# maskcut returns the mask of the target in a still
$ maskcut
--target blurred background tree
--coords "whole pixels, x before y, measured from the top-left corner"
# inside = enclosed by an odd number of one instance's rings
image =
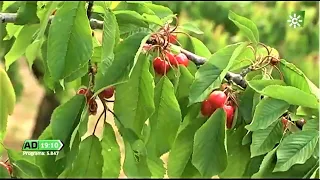
[[[228,19],[228,12],[231,10],[242,16],[249,18],[257,25],[260,33],[260,41],[278,50],[281,58],[293,63],[298,67],[318,86],[319,86],[319,7],[319,2],[312,1],[300,2],[296,1],[266,2],[257,1],[253,2],[248,1],[244,2],[192,1],[155,1],[152,3],[163,5],[168,7],[179,16],[179,25],[188,22],[195,25],[205,33],[202,35],[190,34],[196,37],[204,43],[209,49],[213,53],[229,44],[238,42],[245,41],[244,36],[239,35],[239,30],[232,21]],[[304,26],[297,28],[290,27],[288,22],[289,16],[293,11],[305,11]],[[192,50],[192,45],[187,36],[180,34],[178,38],[181,44],[185,45],[187,50]]]

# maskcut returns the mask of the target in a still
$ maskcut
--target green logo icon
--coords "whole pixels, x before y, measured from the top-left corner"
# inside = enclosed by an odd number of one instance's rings
[[[296,28],[299,27],[303,27],[304,23],[305,11],[295,11],[297,12],[292,12],[289,16],[288,22],[290,27]]]
[[[25,141],[22,148],[23,151],[59,151],[63,148],[63,144],[61,140],[25,140]]]

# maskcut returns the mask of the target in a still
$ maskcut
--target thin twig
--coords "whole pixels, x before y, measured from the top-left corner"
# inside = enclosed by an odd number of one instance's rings
[[[92,134],[93,135],[95,135],[95,132],[98,124],[103,114],[107,114],[106,113],[105,109],[100,115],[95,125],[94,130]],[[106,117],[105,115],[104,117]],[[104,120],[105,122],[105,119]]]
[[[14,23],[16,22],[17,14],[18,13],[0,13],[1,24],[2,23]],[[90,18],[90,25],[92,29],[103,29],[103,21],[98,20],[96,19]],[[49,25],[54,17],[54,15],[51,15],[49,19]],[[39,22],[34,22],[34,24],[41,23]]]

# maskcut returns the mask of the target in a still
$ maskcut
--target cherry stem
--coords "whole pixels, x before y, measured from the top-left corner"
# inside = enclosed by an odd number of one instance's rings
[[[125,127],[122,123],[117,115],[112,111],[108,108],[107,111],[109,111],[115,118],[120,125],[120,127],[124,127],[123,128]],[[120,128],[119,127],[119,129],[120,129]]]
[[[170,29],[170,33],[172,33],[176,30],[178,26],[178,22],[179,22],[177,17],[175,15],[174,18],[176,20],[176,24],[174,28],[171,30]]]
[[[106,113],[105,109],[100,115],[95,125],[94,130],[92,134],[93,135],[95,135],[95,132],[98,124],[103,114],[106,114]],[[105,117],[104,122],[106,118],[106,115],[104,117],[104,119]]]
[[[275,65],[276,66],[272,66],[276,68],[280,75],[280,80],[283,80],[284,78],[282,73],[279,68]]]
[[[108,111],[112,114],[120,125],[121,127],[125,127],[124,126],[118,117],[114,112],[109,109],[111,108],[108,108],[108,107],[105,102],[106,101],[102,101],[104,100],[100,98],[101,103],[102,102],[104,109],[105,112]]]

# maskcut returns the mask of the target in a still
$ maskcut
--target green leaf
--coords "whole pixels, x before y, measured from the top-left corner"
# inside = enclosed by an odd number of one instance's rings
[[[182,117],[183,117],[188,113],[188,109],[187,106],[189,101],[188,96],[189,98],[190,88],[193,82],[194,78],[193,76],[188,69],[184,66],[180,65],[179,67],[180,73],[176,91],[176,97],[179,103],[181,111]]]
[[[148,25],[143,17],[143,16],[138,13],[134,11],[128,10],[117,10],[119,11],[114,11],[114,13],[119,24],[119,26],[122,22],[124,24],[128,23],[129,24],[133,24],[142,27],[148,27]]]
[[[194,53],[198,55],[206,58],[210,58],[212,54],[206,46],[198,39],[194,37],[191,37],[191,41],[193,46],[194,52]]]
[[[72,168],[72,164],[78,155],[79,151],[79,148],[81,140],[78,132],[75,130],[76,132],[72,142],[72,146],[70,152],[68,152],[67,157],[66,156],[67,161],[66,165],[62,166],[63,167],[62,171],[63,172],[59,174],[58,178],[68,178],[70,174]]]
[[[318,166],[311,176],[310,179],[319,179],[319,168]]]
[[[36,165],[24,160],[19,160],[12,163],[13,167],[13,170],[16,176],[20,178],[41,178],[43,177],[41,171],[39,167],[37,166]]]
[[[73,165],[72,169],[70,173],[70,177],[77,178],[101,178],[102,176],[102,169],[104,161],[103,160],[102,152],[102,148],[101,144],[99,140],[96,136],[92,135],[84,139],[80,144],[80,146],[79,153],[74,162]]]
[[[259,171],[254,174],[253,174],[252,178],[261,178],[265,177],[264,174],[271,168],[273,168],[273,161],[275,160],[276,156],[276,151],[278,147],[277,147],[272,150],[273,151],[268,152],[266,156],[264,157],[259,169]]]
[[[310,130],[308,131],[303,131],[297,132],[292,134],[287,137],[281,142],[277,151],[277,163],[273,172],[283,171],[287,171],[291,167],[296,164],[302,164],[306,162],[312,155],[319,138],[319,132],[315,130]]]
[[[93,52],[93,48],[90,25],[86,15],[85,2],[79,2],[64,2],[61,8],[58,9],[55,16],[52,21],[50,26],[48,38],[48,49],[51,49],[47,53],[48,63],[48,67],[51,75],[54,80],[61,80],[87,65],[89,58],[91,58]]]
[[[312,174],[311,173],[315,174],[313,173],[316,173],[313,171],[317,170],[315,171],[319,171],[319,159],[311,169],[310,169],[306,175],[304,175],[303,179],[308,178],[308,177],[312,178]]]
[[[64,158],[60,159],[56,161],[57,156],[35,156],[35,164],[40,168],[44,178],[56,178],[64,169],[66,163],[66,159]],[[52,130],[51,125],[52,127],[51,123],[44,131],[40,136],[38,139],[41,140],[53,140],[52,135]],[[62,149],[68,148],[68,146],[67,146]],[[62,153],[62,151],[59,152]]]
[[[126,1],[126,3],[143,3],[141,4],[148,3],[152,3],[152,1]]]
[[[34,24],[39,23],[39,19],[37,16],[37,1],[25,1],[27,2],[22,2],[23,4],[19,9],[17,13],[17,17],[15,23],[17,25]]]
[[[308,130],[318,130],[319,132],[319,120],[317,119],[308,119],[307,121],[306,119],[306,124],[303,125],[302,129],[303,131]]]
[[[170,178],[177,178],[181,177],[189,161],[191,161],[191,157],[193,146],[194,140],[194,136],[196,132],[202,125],[205,121],[205,118],[199,117],[200,118],[197,117],[199,113],[200,109],[201,106],[198,104],[194,104],[196,105],[190,107],[190,109],[187,114],[184,118],[183,123],[186,124],[184,128],[181,125],[175,140],[169,153],[167,173]]]
[[[274,122],[268,127],[265,129],[261,129],[253,132],[252,137],[252,143],[250,147],[251,151],[251,157],[253,157],[265,154],[266,153],[273,149],[276,144],[280,142],[281,137],[282,139],[283,128],[281,120],[277,120],[279,121]]]
[[[238,71],[236,70],[242,69],[248,67],[251,63],[251,61],[255,61],[255,57],[254,53],[251,48],[247,47],[246,47],[241,54],[237,57],[232,66],[230,69],[231,72]],[[257,52],[259,52],[258,49]]]
[[[306,161],[306,163],[299,165],[295,165],[291,167],[288,171],[282,172],[272,172],[276,164],[277,159],[276,155],[276,151],[278,147],[276,147],[265,156],[260,166],[260,168],[258,172],[254,174],[250,177],[255,179],[262,178],[306,178],[310,177],[310,173],[309,175],[310,169],[311,169],[316,166],[319,166],[315,159],[311,158]]]
[[[39,53],[40,50],[44,41],[45,41],[44,37],[45,31],[46,31],[49,19],[53,11],[54,10],[55,10],[59,3],[60,2],[48,2],[48,3],[43,11],[39,11],[40,22],[40,26],[39,31],[35,40],[27,47],[26,52],[26,57],[28,61],[29,67],[31,70],[31,67],[34,61]]]
[[[148,23],[146,23],[144,17],[138,13],[134,11],[126,10],[120,10],[118,11],[114,11],[115,16],[117,20],[119,27],[119,29],[121,33],[129,31],[138,27],[143,27],[148,28]]]
[[[93,53],[91,60],[91,62],[100,63],[102,58],[101,59],[102,50],[102,46],[98,46],[94,48]]]
[[[125,157],[123,166],[123,170],[127,177],[134,178],[144,177],[143,178],[151,177],[151,173],[148,166],[147,161],[147,154],[144,142],[130,129],[126,128],[120,128],[120,131],[122,135],[124,141],[125,149]]]
[[[30,162],[32,164],[36,163],[35,162],[35,156],[29,156],[23,155],[23,152],[19,150],[7,149],[7,154],[11,164],[12,163],[13,163],[17,161],[22,160]]]
[[[291,105],[296,105],[309,108],[318,109],[319,107],[319,101],[313,94],[309,94],[297,88],[290,86],[271,85],[258,92],[266,96],[285,101]]]
[[[250,131],[255,131],[261,129],[265,129],[271,125],[274,122],[289,108],[289,104],[287,102],[280,100],[268,97],[263,99],[258,103],[251,124],[247,125],[246,128]]]
[[[159,158],[151,158],[153,159],[148,158],[147,161],[148,166],[152,175],[151,178],[163,178],[166,171],[166,170],[163,165],[164,165],[163,161]]]
[[[68,101],[55,109],[51,117],[52,131],[53,139],[57,139],[61,140],[64,144],[64,145],[68,145],[69,144],[68,140],[70,140],[71,134],[78,124],[80,120],[81,114],[83,110],[85,101],[85,97],[82,95],[76,95]]]
[[[263,160],[264,156],[262,155],[260,156],[258,156],[251,158],[249,163],[247,164],[246,169],[242,177],[243,178],[250,178],[251,176],[259,171],[259,168]]]
[[[255,91],[260,93],[265,88],[271,85],[285,85],[285,84],[282,80],[278,80],[276,79],[272,80],[258,79],[259,80],[254,79],[254,80],[247,81],[248,86],[255,90]]]
[[[171,148],[177,133],[181,120],[182,120],[181,113],[178,102],[175,96],[173,86],[169,79],[164,75],[157,84],[155,88],[154,99],[155,111],[149,120],[150,125],[151,129],[149,140],[147,144],[148,149],[148,153],[150,153],[158,157],[169,151]]]
[[[4,166],[0,166],[0,178],[3,179],[1,178],[5,179],[9,178],[8,179],[12,177],[10,176],[8,171]]]
[[[164,24],[159,17],[155,15],[151,15],[143,13],[142,15],[146,22],[152,23],[162,26]]]
[[[43,78],[45,86],[54,91],[63,90],[62,84],[58,82],[60,81],[55,81],[52,77],[50,73],[48,68],[47,57],[47,41],[45,41],[42,46],[41,49],[41,53],[44,65],[45,66],[44,71],[44,76]]]
[[[255,91],[249,86],[245,89],[245,90],[240,98],[239,106],[238,108],[241,115],[244,119],[246,123],[251,123],[251,121],[253,117],[253,100]]]
[[[225,140],[226,135],[225,133],[226,119],[226,115],[223,109],[220,108],[215,111],[207,121],[207,122],[202,125],[195,134],[192,158],[192,164],[199,170],[200,174],[204,177],[210,177],[217,175],[221,173],[226,169],[227,165],[227,156]]]
[[[229,13],[228,18],[235,23],[235,24],[240,30],[240,31],[244,33],[249,40],[255,44],[257,44],[259,41],[259,32],[257,27],[251,20],[241,16],[231,11],[229,11]]]
[[[115,55],[114,60],[110,67],[105,71],[105,74],[102,74],[99,70],[96,76],[96,81],[94,89],[96,93],[97,94],[107,87],[113,85],[122,83],[127,81],[132,70],[135,64],[136,63],[140,53],[143,45],[147,39],[147,37],[146,39],[147,33],[138,33],[129,37],[117,45],[117,46],[114,51],[115,51]]]
[[[162,19],[169,16],[173,15],[173,12],[167,7],[155,4],[149,3],[145,3],[147,4],[143,4],[150,9],[161,19]]]
[[[136,65],[133,70],[133,72],[128,82],[117,85],[116,89],[114,109],[115,112],[120,119],[124,126],[131,129],[138,135],[140,135],[144,124],[147,119],[151,116],[154,111],[155,107],[154,102],[154,89],[153,78],[149,71],[149,62],[145,55],[141,55],[138,60]]]
[[[191,86],[189,98],[189,105],[199,102],[202,102],[214,89],[219,87],[233,60],[231,57],[233,56],[233,52],[234,52],[238,45],[234,44],[235,45],[230,45],[222,49],[221,49],[212,55],[206,63],[200,67],[195,75],[195,79],[192,85]]]
[[[0,105],[0,142],[3,142],[4,138],[6,134],[7,124],[7,120],[9,114],[10,116],[13,112],[16,101],[16,97],[14,89],[12,84],[6,72],[3,68],[0,68],[0,100],[1,98]]]
[[[179,26],[179,28],[181,28],[183,30],[189,31],[194,33],[197,34],[204,34],[204,32],[202,31],[197,27],[193,24],[189,22],[187,23],[185,23]]]
[[[81,114],[80,122],[79,125],[78,130],[80,137],[84,136],[87,132],[88,128],[89,115],[89,111],[88,107],[89,108],[88,104],[86,104]],[[73,133],[75,133],[74,131]]]
[[[317,87],[315,93],[313,90],[309,85],[308,79],[303,72],[294,65],[295,64],[290,63],[283,59],[282,58],[279,64],[279,68],[282,73],[284,80],[289,86],[292,86],[297,88],[307,93],[312,93],[318,97],[319,99],[319,90]]]
[[[5,65],[7,70],[9,69],[10,65],[20,58],[25,52],[27,48],[32,41],[36,32],[36,31],[39,27],[39,24],[35,24],[31,25],[25,25],[21,30],[13,45],[10,50],[5,56]]]
[[[24,26],[18,25],[12,24],[14,23],[10,23],[5,25],[6,33],[7,33],[5,37],[4,36],[3,40],[10,40],[14,37],[17,37]]]
[[[247,131],[246,135],[244,136],[242,140],[242,144],[243,146],[248,144],[252,142],[252,131]]]
[[[77,80],[78,79],[80,78],[78,77],[83,77],[88,74],[88,64],[85,64],[84,66],[77,70],[73,72],[69,75],[65,77],[64,81],[65,83],[69,82],[73,82]],[[62,82],[61,80],[60,82]]]
[[[26,48],[26,52],[25,53],[29,66],[29,68],[31,68],[35,59],[37,58],[39,50],[41,47],[44,41],[44,39],[39,39],[41,40],[36,40]]]
[[[201,176],[200,172],[196,169],[192,163],[192,160],[191,155],[189,159],[189,160],[186,166],[185,167],[183,174],[182,173],[181,178],[201,178]]]
[[[103,31],[102,43],[101,54],[101,67],[100,69],[104,75],[104,70],[109,69],[107,68],[111,66],[113,59],[114,61],[114,48],[117,44],[119,40],[120,35],[119,32],[119,28],[117,22],[117,20],[115,16],[111,10],[107,8],[105,8],[104,22]]]
[[[102,171],[103,169],[102,177],[105,178],[118,178],[120,174],[121,165],[120,148],[116,140],[116,137],[113,129],[111,125],[107,123],[104,124],[103,137],[101,142],[102,150],[102,154],[104,162]]]
[[[247,131],[242,124],[241,126],[233,130],[229,131],[227,131],[227,144],[228,160],[228,164],[226,169],[220,174],[219,173],[219,178],[236,178],[241,177],[245,170],[247,164],[249,163],[250,159],[250,149],[249,145],[247,145],[243,146],[241,142],[242,142],[242,138],[246,135]]]

